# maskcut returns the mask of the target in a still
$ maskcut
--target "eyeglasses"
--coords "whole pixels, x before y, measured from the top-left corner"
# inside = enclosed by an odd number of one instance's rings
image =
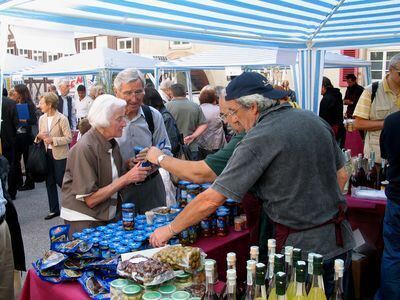
[[[125,91],[124,90],[123,95],[127,97],[131,97],[131,96],[135,95],[135,97],[138,97],[144,94],[144,89],[141,89],[133,91],[131,90]]]
[[[236,110],[232,111],[228,111],[228,112],[224,114],[225,113],[220,113],[220,118],[224,121],[230,116],[231,116],[235,115],[238,111],[239,109],[240,111],[241,107],[238,107]]]
[[[114,120],[119,123],[125,122],[128,122],[128,118],[125,116],[121,116],[119,117],[118,117]]]

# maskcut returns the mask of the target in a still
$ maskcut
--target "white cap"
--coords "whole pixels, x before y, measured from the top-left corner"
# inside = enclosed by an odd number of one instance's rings
[[[205,263],[205,270],[208,271],[212,271],[214,268],[214,261],[208,260],[206,260]]]
[[[252,266],[257,264],[258,263],[254,260],[247,260],[247,266],[251,266],[252,268]]]
[[[228,262],[232,262],[236,261],[236,254],[234,252],[231,252],[227,253],[227,260]]]
[[[237,276],[236,274],[236,270],[234,269],[230,269],[228,270],[227,271],[227,279],[230,280],[236,280]]]
[[[308,255],[308,262],[311,263],[313,262],[313,259],[316,254],[317,253],[313,253],[311,251]]]
[[[298,263],[296,264],[301,265],[306,265],[306,262],[304,261],[300,261],[302,260],[296,262]]]
[[[275,247],[276,247],[276,240],[274,239],[268,239],[268,248]]]
[[[275,254],[275,257],[278,257],[279,259],[285,256],[281,254]]]
[[[341,259],[336,259],[334,262],[334,267],[335,271],[340,272],[338,271],[342,271],[343,273],[344,267],[344,261]]]
[[[251,246],[250,249],[250,255],[258,255],[259,253],[259,247],[257,246]]]
[[[258,268],[266,267],[265,266],[265,264],[261,263],[257,263],[256,266]]]
[[[293,252],[293,247],[291,246],[286,246],[285,249],[285,261],[289,263],[290,261],[291,263]]]

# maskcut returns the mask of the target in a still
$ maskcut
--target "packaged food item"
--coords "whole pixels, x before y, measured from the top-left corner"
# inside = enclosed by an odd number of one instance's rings
[[[193,283],[204,283],[206,278],[205,277],[205,273],[204,266],[201,266],[201,267],[192,273],[192,279]]]
[[[64,261],[64,267],[71,270],[82,270],[86,268],[88,266],[95,261],[95,258],[85,259],[83,259],[71,257]]]
[[[54,267],[60,264],[68,258],[68,256],[64,254],[51,250],[47,250],[44,255],[43,257],[40,261],[40,266],[39,266],[41,270],[44,270],[49,268]]]
[[[37,260],[34,264],[33,262],[32,265],[37,274],[42,280],[57,284],[58,283],[62,282],[60,275],[60,270],[58,269],[49,269],[43,270],[40,268],[41,262],[41,260]]]
[[[200,267],[205,256],[205,254],[197,247],[175,245],[166,247],[153,255],[153,258],[158,260],[162,262],[168,263],[172,268],[176,269],[180,269],[190,271],[196,270]]]
[[[88,295],[93,299],[97,299],[99,300],[104,299],[108,299],[110,298],[110,294],[108,293],[104,283],[98,276],[95,276],[95,273],[91,271],[87,271],[89,272],[84,272],[83,274],[78,280]]]
[[[135,222],[134,218],[135,210],[135,205],[132,203],[126,203],[122,204],[122,222],[124,230],[129,231],[133,230],[135,227]]]
[[[185,288],[184,289],[184,290],[192,295],[192,297],[198,297],[201,299],[203,299],[204,296],[206,291],[206,288],[204,284],[194,284],[189,286]]]
[[[226,236],[228,233],[228,228],[227,219],[228,215],[226,212],[222,211],[218,211],[217,214],[217,236]]]
[[[242,218],[243,222],[243,228],[246,229],[247,229],[247,215],[245,214],[241,214],[240,217]]]
[[[105,259],[110,258],[111,254],[109,247],[108,241],[106,240],[104,240],[99,242],[99,248],[101,253],[101,257]]]
[[[161,297],[164,298],[170,298],[173,293],[176,292],[177,288],[173,285],[164,285],[159,288],[159,292],[161,293]]]
[[[186,187],[191,183],[187,181],[180,181],[178,182],[177,195],[177,202],[181,208],[185,207],[187,203],[187,191]]]
[[[114,279],[110,284],[110,292],[111,300],[118,300],[123,299],[123,288],[131,284],[132,283],[128,280],[126,279]]]
[[[51,245],[56,242],[63,242],[68,241],[68,237],[70,226],[71,225],[58,225],[53,227],[49,229],[50,243]]]
[[[141,294],[142,290],[140,286],[138,285],[131,284],[123,288],[122,293],[123,291],[123,300],[141,300],[142,296]]]
[[[51,244],[51,250],[53,250],[62,253],[73,253],[77,252],[78,248],[79,248],[79,244],[83,242],[83,241],[79,239],[74,239],[76,240],[61,242],[55,242]]]
[[[200,185],[196,184],[191,184],[186,186],[187,192],[187,203],[189,203],[193,200],[194,200],[196,196],[200,193]]]
[[[201,226],[201,235],[204,237],[208,237],[212,236],[213,232],[212,227],[212,219],[210,215],[202,220],[200,224]]]
[[[149,258],[139,255],[134,255],[130,260],[123,261],[118,264],[117,272],[121,276],[133,279],[136,283],[143,284],[146,286],[154,285],[158,285],[169,280],[173,279],[175,275],[171,267],[166,263],[161,262],[155,259]]]
[[[171,299],[176,300],[188,300],[190,297],[190,293],[189,293],[185,291],[178,291],[176,292],[171,295]]]
[[[244,226],[243,223],[243,219],[240,217],[235,217],[234,222],[234,230],[238,232],[242,231]]]
[[[148,225],[152,225],[154,220],[155,215],[153,211],[148,211],[145,213],[146,217],[146,221]]]
[[[71,281],[76,280],[80,277],[82,276],[83,272],[78,270],[62,269],[60,272],[60,276],[62,281]]]
[[[161,294],[158,292],[154,291],[150,291],[145,293],[144,293],[142,297],[143,300],[157,300],[161,299]]]
[[[90,268],[102,270],[112,270],[112,271],[116,270],[119,260],[119,258],[117,257],[110,257],[110,258],[99,261],[96,261],[87,266]]]

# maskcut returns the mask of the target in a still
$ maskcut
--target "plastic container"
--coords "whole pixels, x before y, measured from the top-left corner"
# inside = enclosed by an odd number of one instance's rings
[[[176,292],[171,295],[171,299],[176,300],[188,300],[190,298],[191,294],[185,291],[179,291],[177,292]]]
[[[188,273],[183,272],[176,275],[175,280],[175,284],[178,289],[183,289],[186,287],[191,285],[192,283],[192,279],[190,274]]]
[[[142,291],[141,287],[137,285],[133,284],[126,286],[122,289],[123,295],[123,300],[140,300],[142,297],[141,293]]]
[[[175,291],[176,293],[177,288],[173,285],[164,285],[159,288],[159,292],[161,293],[161,298],[165,299],[167,298],[171,298],[171,296]]]

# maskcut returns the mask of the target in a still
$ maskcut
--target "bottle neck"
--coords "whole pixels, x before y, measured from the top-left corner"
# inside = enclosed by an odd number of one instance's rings
[[[304,296],[306,295],[305,288],[305,283],[303,282],[296,282],[295,295],[298,296]]]
[[[324,290],[323,278],[321,274],[314,274],[313,278],[312,287],[313,288],[319,288],[323,290]]]
[[[337,274],[337,271],[335,274],[335,290],[334,294],[342,294],[343,292],[343,278],[342,276]]]
[[[214,293],[214,286],[213,271],[206,271],[206,288],[208,293]]]
[[[253,281],[253,275],[252,270],[247,270],[247,286],[253,286],[254,282]]]
[[[236,293],[236,280],[228,280],[228,283],[227,288],[228,294],[235,295]]]

